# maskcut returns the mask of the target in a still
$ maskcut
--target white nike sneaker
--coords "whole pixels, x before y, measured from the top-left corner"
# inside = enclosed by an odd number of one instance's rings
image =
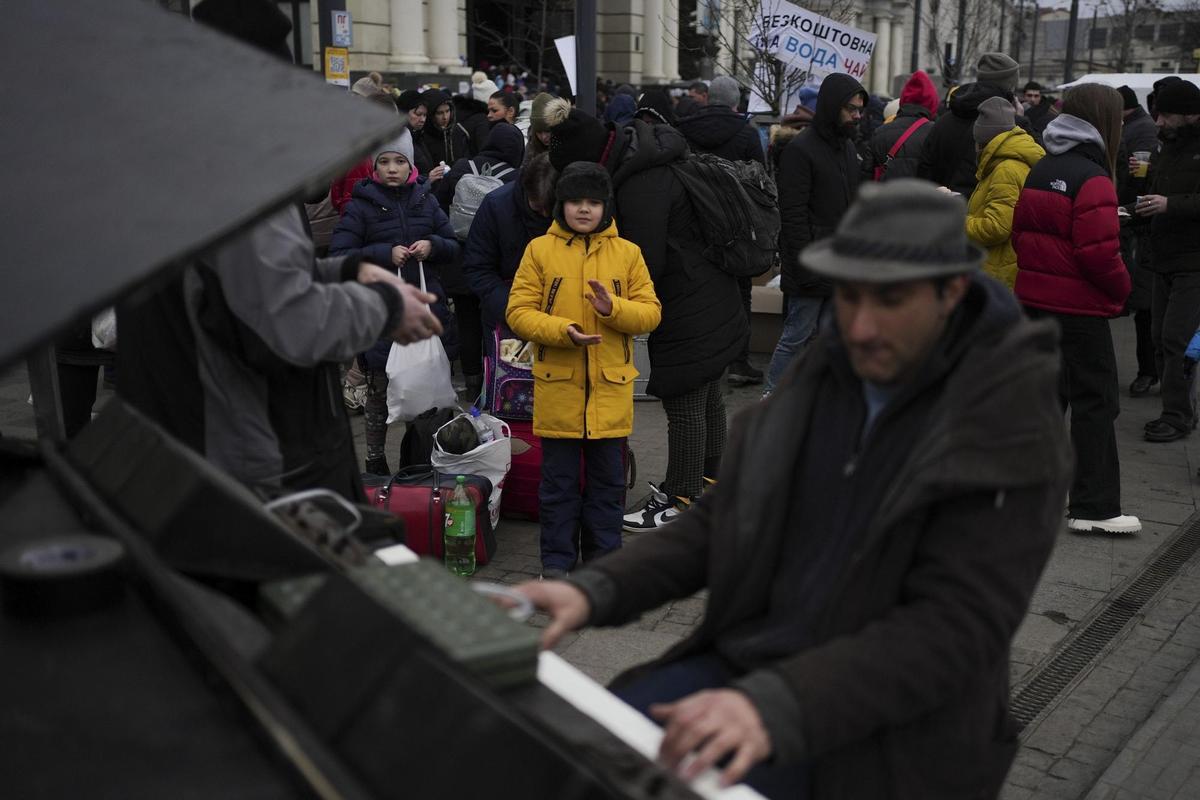
[[[1123,515],[1103,520],[1093,520],[1073,518],[1068,517],[1068,529],[1080,532],[1111,533],[1130,534],[1141,532],[1142,528],[1139,518],[1131,515]]]
[[[667,524],[677,518],[682,511],[679,504],[687,502],[679,498],[671,497],[664,493],[654,483],[649,483],[652,490],[644,506],[623,516],[623,530],[629,532],[638,532],[654,530]]]

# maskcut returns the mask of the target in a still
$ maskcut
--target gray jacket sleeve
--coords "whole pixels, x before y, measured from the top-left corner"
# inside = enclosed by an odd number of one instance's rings
[[[325,361],[343,361],[368,348],[400,312],[400,294],[388,285],[365,286],[350,281],[320,282],[343,276],[333,274],[335,262],[339,273],[345,260],[315,264],[313,244],[305,234],[298,210],[290,205],[213,251],[205,261],[218,275],[230,309],[282,359],[299,367],[309,367]]]

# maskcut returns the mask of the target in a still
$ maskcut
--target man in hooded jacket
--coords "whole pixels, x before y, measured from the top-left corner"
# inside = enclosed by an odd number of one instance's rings
[[[795,356],[814,335],[827,308],[830,289],[828,281],[806,270],[799,262],[800,252],[811,243],[832,235],[838,223],[854,199],[862,169],[854,138],[869,95],[858,81],[845,73],[833,73],[826,77],[820,87],[812,125],[793,138],[782,152],[776,177],[782,223],[780,239],[781,286],[785,299],[785,317],[783,330],[768,367],[764,395],[769,394]]]
[[[547,647],[575,626],[621,624],[663,603],[708,588],[707,606],[700,628],[657,660],[617,678],[613,691],[665,725],[659,759],[689,777],[728,756],[723,779],[746,782],[771,798],[941,800],[996,797],[1017,749],[1016,725],[1008,713],[1009,647],[1059,533],[1072,456],[1057,398],[1058,334],[1051,323],[1026,319],[1009,292],[976,274],[982,254],[965,239],[963,204],[923,182],[906,179],[865,187],[833,237],[804,251],[805,264],[835,281],[835,324],[798,360],[770,398],[739,416],[719,482],[670,528],[632,542],[562,581],[527,583],[518,588],[553,618],[542,639]],[[912,230],[927,232],[927,245],[913,246]]]
[[[749,331],[734,277],[703,257],[703,237],[689,197],[670,166],[685,156],[688,143],[676,129],[666,125],[652,125],[637,119],[624,127],[604,123],[556,98],[547,104],[545,117],[551,133],[550,161],[560,171],[573,161],[595,161],[608,168],[614,185],[615,215],[623,236],[640,246],[662,306],[662,321],[649,338],[651,372],[646,392],[661,398],[669,421],[667,475],[662,485],[654,486],[645,505],[625,517],[625,530],[653,530],[670,522],[702,491],[705,477],[714,477],[725,445],[726,416],[719,378],[741,351]]]

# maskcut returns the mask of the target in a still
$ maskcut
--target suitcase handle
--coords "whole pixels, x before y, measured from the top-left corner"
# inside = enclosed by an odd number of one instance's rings
[[[428,551],[431,555],[435,553],[435,530],[441,528],[440,533],[444,533],[444,515],[441,509],[441,476],[438,470],[430,465],[416,465],[403,468],[393,474],[386,485],[379,490],[376,496],[376,504],[386,509],[391,488],[396,484],[416,484],[423,483],[427,480],[431,480],[428,539]]]

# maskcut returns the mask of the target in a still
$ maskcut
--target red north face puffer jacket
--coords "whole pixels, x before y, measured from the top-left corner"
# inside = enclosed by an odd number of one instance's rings
[[[1023,305],[1051,312],[1084,316],[1112,317],[1121,313],[1132,284],[1120,253],[1116,192],[1099,145],[1083,142],[1064,152],[1046,156],[1031,170],[1018,199],[1014,215],[1012,241],[1019,267],[1014,290]]]

